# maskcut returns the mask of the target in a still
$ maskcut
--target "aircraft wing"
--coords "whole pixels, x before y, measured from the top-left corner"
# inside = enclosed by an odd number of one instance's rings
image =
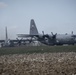
[[[13,40],[8,40],[10,41],[17,42],[19,40],[15,39],[11,39]],[[0,42],[5,42],[5,40],[0,40]]]
[[[39,35],[35,35],[23,34],[17,34],[18,37],[20,37],[24,38],[29,37],[37,36]]]
[[[0,42],[4,42],[6,40],[0,40]]]
[[[29,41],[29,39],[19,39],[21,40],[17,39],[19,40],[9,40],[13,42],[24,41]]]
[[[71,36],[76,38],[76,35],[73,35]]]
[[[17,42],[19,40],[8,40],[10,41]],[[0,40],[0,43],[5,42],[5,40]]]
[[[18,37],[32,37],[28,34],[17,34]]]

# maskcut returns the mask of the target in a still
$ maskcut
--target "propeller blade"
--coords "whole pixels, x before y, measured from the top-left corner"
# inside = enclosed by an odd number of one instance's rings
[[[73,31],[70,33],[73,34]]]
[[[54,32],[51,32],[53,40],[54,39],[56,39],[57,32],[56,34],[54,34],[52,33]]]
[[[42,31],[43,36],[44,35],[44,31]]]
[[[52,31],[51,33],[53,35],[54,35]]]

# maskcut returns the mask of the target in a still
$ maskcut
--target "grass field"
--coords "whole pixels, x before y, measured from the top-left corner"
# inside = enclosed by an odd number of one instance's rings
[[[0,75],[76,75],[76,48],[75,44],[74,46],[68,45],[70,46],[34,46],[18,47],[14,47],[0,48]]]
[[[0,56],[0,75],[76,75],[76,53],[74,52],[66,52],[68,53],[64,52],[60,53],[59,52],[57,53],[41,53],[25,54],[18,54],[6,55]]]
[[[49,53],[52,52],[50,53],[57,52],[76,52],[76,45],[73,46],[71,45],[67,46],[31,46],[17,47],[12,47],[0,48],[0,55],[14,54],[18,54],[31,53],[46,53],[44,52]]]

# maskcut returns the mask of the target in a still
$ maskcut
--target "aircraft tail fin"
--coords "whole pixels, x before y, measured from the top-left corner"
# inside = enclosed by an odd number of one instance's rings
[[[5,36],[6,34],[4,45],[5,46],[7,47],[9,44],[8,35],[7,31],[7,27],[5,27]]]
[[[30,35],[38,35],[38,31],[35,23],[33,19],[31,19],[30,26]]]
[[[8,39],[7,28],[6,26],[5,30],[6,34],[6,41]]]

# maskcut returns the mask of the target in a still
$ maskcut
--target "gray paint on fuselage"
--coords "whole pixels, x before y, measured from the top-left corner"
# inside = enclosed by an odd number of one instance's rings
[[[68,35],[64,34],[58,34],[57,33],[56,38],[57,43],[66,44],[73,44],[75,40],[75,38],[71,36],[73,35],[71,34],[66,34]]]

